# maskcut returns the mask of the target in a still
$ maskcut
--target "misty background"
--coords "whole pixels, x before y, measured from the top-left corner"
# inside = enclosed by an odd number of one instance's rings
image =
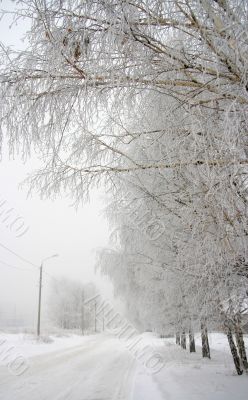
[[[100,289],[105,294],[111,295],[111,285],[94,272],[95,256],[95,249],[106,245],[108,241],[108,225],[103,215],[104,204],[101,191],[95,191],[92,195],[89,203],[76,209],[69,195],[54,200],[42,199],[34,191],[31,196],[27,197],[29,188],[27,185],[20,185],[24,180],[38,165],[39,161],[33,157],[25,163],[18,157],[9,156],[7,146],[3,153],[0,169],[0,310],[0,326],[6,324],[15,326],[22,325],[27,325],[35,328],[37,319],[39,269],[16,256],[13,252],[28,260],[36,266],[40,266],[42,260],[55,254],[59,256],[46,261],[44,265],[42,304],[45,305],[49,294],[49,288],[52,279],[57,279],[63,276],[76,281],[84,283],[95,281]],[[25,46],[25,41],[21,40],[28,28],[28,21],[21,20],[16,24],[12,25],[12,15],[7,13],[0,23],[0,34],[3,42],[14,48],[20,48]],[[10,228],[10,222],[16,218],[20,218],[25,227],[26,232],[19,238],[15,230]],[[1,8],[11,11],[13,2],[5,0],[0,3]],[[10,219],[5,220],[8,214]]]

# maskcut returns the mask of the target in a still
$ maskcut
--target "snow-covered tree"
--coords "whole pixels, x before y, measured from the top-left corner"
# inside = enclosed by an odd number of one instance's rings
[[[31,26],[26,38],[29,44],[25,51],[15,52],[1,45],[0,89],[1,93],[0,116],[2,135],[5,131],[11,153],[19,152],[26,158],[33,149],[43,155],[44,167],[31,178],[31,184],[38,187],[42,194],[52,196],[67,188],[77,201],[84,200],[95,185],[104,183],[110,199],[107,206],[107,213],[113,226],[116,242],[112,249],[101,252],[99,264],[103,272],[110,276],[119,295],[127,299],[127,308],[133,320],[142,327],[150,325],[160,330],[174,328],[175,332],[180,332],[184,341],[186,331],[192,335],[194,326],[202,326],[204,352],[207,346],[207,325],[213,323],[222,324],[227,333],[233,354],[235,350],[231,336],[240,324],[229,322],[240,318],[247,295],[247,175],[248,153],[247,128],[248,80],[247,76],[248,54],[247,3],[233,0],[193,0],[171,1],[149,0],[119,1],[20,0],[14,19],[30,18]],[[237,342],[241,354],[241,343],[238,338]],[[239,374],[242,370],[236,365]]]
[[[90,310],[85,306],[85,302],[88,298],[93,296],[96,290],[93,284],[84,284],[65,278],[59,278],[61,279],[52,280],[50,288],[50,292],[48,304],[48,311],[50,319],[56,326],[65,329],[76,329],[82,332],[93,330],[94,321],[94,317],[90,314]]]

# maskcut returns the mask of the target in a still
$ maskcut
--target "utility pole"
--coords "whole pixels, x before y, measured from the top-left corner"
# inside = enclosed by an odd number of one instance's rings
[[[95,299],[94,305],[94,309],[95,323],[95,332],[97,332],[97,326],[96,311],[96,301]]]
[[[102,322],[102,329],[104,332],[105,328],[105,317],[104,312],[104,308],[103,306],[103,310],[102,313],[103,311]]]
[[[38,311],[38,315],[37,328],[37,335],[39,338],[40,334],[41,316],[41,300],[42,286],[43,268],[43,262],[47,260],[59,256],[56,254],[54,255],[53,255],[44,259],[41,263],[40,270],[39,288]]]
[[[41,298],[42,284],[42,280],[43,266],[43,262],[40,267],[40,271],[39,288],[39,295],[38,310],[38,314],[37,331],[37,335],[39,338],[40,334],[40,325],[41,309]]]
[[[82,299],[81,314],[81,330],[83,336],[84,334],[84,290],[82,290]]]

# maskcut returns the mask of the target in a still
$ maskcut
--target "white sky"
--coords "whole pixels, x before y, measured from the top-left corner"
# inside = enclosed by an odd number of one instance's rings
[[[41,260],[53,254],[58,253],[59,257],[46,261],[44,268],[47,272],[55,277],[64,276],[77,280],[84,281],[94,280],[94,248],[106,246],[108,239],[108,228],[106,220],[100,214],[104,206],[100,199],[100,195],[95,193],[90,203],[76,210],[71,206],[72,200],[65,197],[54,201],[48,200],[40,200],[38,196],[34,194],[31,198],[27,198],[27,188],[19,189],[19,185],[23,180],[34,168],[35,161],[31,160],[25,165],[19,160],[9,160],[6,151],[0,166],[0,200],[6,200],[5,208],[13,208],[12,214],[22,217],[29,228],[28,232],[19,239],[2,221],[3,217],[0,216],[0,242],[12,250],[35,264],[40,265]],[[36,317],[38,290],[38,270],[25,263],[0,246],[0,313],[11,314],[15,308],[17,314],[27,310]],[[10,18],[6,17],[0,23],[0,40],[5,44],[12,45],[17,48],[24,47],[20,39],[26,28],[23,22],[9,29]],[[3,0],[0,4],[0,8],[11,9],[11,0]],[[44,302],[50,278],[44,274]],[[27,269],[21,271],[4,265],[2,261],[19,268]],[[104,284],[105,291],[110,290],[110,285]]]

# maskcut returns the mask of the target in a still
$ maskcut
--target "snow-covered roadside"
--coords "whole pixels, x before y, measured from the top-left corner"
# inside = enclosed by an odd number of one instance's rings
[[[222,351],[227,353],[230,354],[230,350],[227,338],[227,336],[222,333],[214,332],[213,333],[209,333],[209,340],[210,348],[218,351]],[[202,346],[201,345],[201,339],[200,334],[197,334],[195,340],[196,338],[196,345]],[[248,336],[246,335],[244,335],[245,346],[248,352]]]
[[[26,358],[33,357],[37,355],[53,352],[85,344],[94,337],[94,335],[84,336],[77,335],[73,334],[68,336],[55,335],[51,335],[43,337],[39,340],[33,335],[29,334],[15,334],[1,333],[0,331],[0,365],[6,365],[6,352],[11,355],[12,360],[15,355],[21,355]]]
[[[212,350],[221,351],[229,354],[230,350],[227,338],[228,337],[224,334],[219,332],[213,332],[208,335],[209,339],[210,349]],[[147,342],[148,343],[153,343],[154,346],[160,346],[162,341],[173,344],[175,343],[175,338],[171,338],[163,339],[162,340],[153,334],[151,333],[146,333],[141,336],[143,336],[143,340]],[[195,340],[196,346],[202,347],[201,346],[201,334],[196,332],[195,336]],[[244,339],[247,350],[248,352],[248,335],[244,335]],[[187,346],[188,344],[188,336],[187,338]]]
[[[210,340],[212,350],[211,354],[212,356],[211,360],[201,358],[201,349],[197,347],[197,353],[193,354],[189,354],[188,350],[183,350],[174,343],[176,339],[158,339],[149,334],[144,340],[151,343],[161,355],[164,358],[165,364],[164,368],[156,374],[151,375],[147,369],[139,366],[137,371],[134,389],[134,395],[133,400],[149,400],[152,398],[156,400],[160,400],[164,399],[169,400],[232,400],[243,400],[247,399],[248,387],[248,377],[245,373],[243,376],[237,376],[234,371],[234,367],[225,336],[220,333],[211,333]],[[198,345],[199,336],[196,341]],[[248,343],[246,337],[246,346]]]

